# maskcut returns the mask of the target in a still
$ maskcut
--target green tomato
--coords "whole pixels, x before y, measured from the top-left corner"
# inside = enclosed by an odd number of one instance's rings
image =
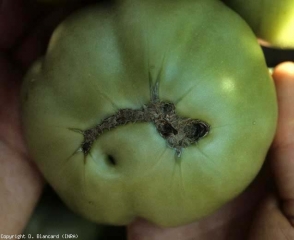
[[[277,47],[288,48],[294,48],[294,0],[252,0],[248,1],[240,0],[222,0],[227,4],[244,18],[247,22],[252,28],[258,37],[259,37],[270,43],[272,45]]]
[[[199,219],[212,213],[242,192],[259,172],[275,133],[277,114],[276,96],[273,82],[268,72],[260,46],[251,30],[240,17],[218,0],[200,0],[196,1],[182,0],[124,0],[110,5],[92,6],[75,13],[59,26],[54,33],[45,56],[35,63],[26,77],[22,91],[23,120],[28,147],[35,161],[49,182],[71,209],[96,222],[119,225],[128,224],[138,216],[161,226],[177,226]],[[145,120],[139,119],[141,113]]]

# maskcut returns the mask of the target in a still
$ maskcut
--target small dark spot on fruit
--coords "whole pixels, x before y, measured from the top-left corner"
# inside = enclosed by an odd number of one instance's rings
[[[108,162],[112,165],[115,166],[117,164],[116,161],[112,155],[108,155],[107,158]]]

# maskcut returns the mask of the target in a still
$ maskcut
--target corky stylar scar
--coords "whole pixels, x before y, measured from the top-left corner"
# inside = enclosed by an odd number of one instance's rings
[[[140,122],[148,122],[153,123],[161,137],[163,137],[166,141],[168,146],[176,150],[177,157],[180,157],[183,148],[195,143],[205,136],[209,133],[210,127],[207,123],[198,119],[193,119],[181,117],[176,114],[175,105],[170,102],[160,101],[158,95],[158,83],[153,87],[151,87],[151,102],[138,109],[121,109],[114,114],[106,118],[100,123],[94,127],[81,132],[84,136],[84,141],[82,142],[81,149],[86,156],[89,153],[95,140],[104,132],[126,124]]]

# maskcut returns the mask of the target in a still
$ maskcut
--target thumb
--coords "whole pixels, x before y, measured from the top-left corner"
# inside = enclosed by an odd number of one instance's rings
[[[288,62],[278,66],[274,72],[273,76],[275,80],[277,92],[279,109],[279,116],[277,134],[273,144],[273,147],[271,153],[271,161],[272,169],[278,189],[284,212],[294,227],[294,63]]]
[[[271,195],[263,204],[252,226],[250,240],[273,240],[294,239],[294,156],[294,63],[287,62],[280,65],[274,70],[273,77],[275,81],[279,110],[279,115],[277,131],[269,156],[273,174],[277,189],[278,195],[277,197]]]

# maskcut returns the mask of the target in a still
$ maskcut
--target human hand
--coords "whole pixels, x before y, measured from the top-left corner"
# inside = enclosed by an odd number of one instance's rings
[[[15,1],[5,0],[0,2],[0,97],[0,162],[1,166],[0,171],[0,214],[0,234],[13,234],[21,232],[29,218],[33,208],[40,194],[43,182],[39,173],[36,169],[34,165],[30,160],[22,138],[19,109],[19,94],[22,75],[22,70],[12,61],[12,50],[17,44],[18,39],[22,34],[28,22],[28,19],[24,11],[24,4],[20,1]]]
[[[0,205],[1,209],[0,224],[0,233],[14,233],[21,232],[29,217],[42,189],[43,182],[37,170],[30,161],[21,136],[18,103],[19,88],[23,73],[36,58],[44,53],[46,40],[60,19],[67,15],[70,11],[53,12],[49,9],[41,10],[46,16],[38,26],[32,27],[32,23],[41,16],[40,10],[28,11],[21,0],[5,0],[0,3],[4,6],[0,12],[0,49],[4,49],[0,52],[0,149],[1,173],[0,190],[1,196]],[[200,222],[183,227],[165,230],[151,226],[140,221],[131,225],[129,235],[130,239],[175,239],[179,240],[194,239],[236,239],[240,240],[247,235],[252,218],[261,199],[265,198],[266,192],[264,185],[265,179],[262,175],[244,194],[212,216]],[[261,217],[266,215],[261,211],[273,201],[269,200],[263,206],[254,226],[259,226]],[[274,146],[280,146],[280,142],[285,142],[287,138],[277,136]],[[271,155],[275,157],[280,147],[274,147]],[[252,230],[251,236],[257,236],[258,232]],[[279,98],[280,104],[284,104],[284,98]],[[291,91],[287,84],[284,90]],[[285,131],[290,131],[289,123]],[[276,79],[280,79],[278,72]],[[281,80],[276,82],[285,82]]]
[[[55,26],[77,6],[72,5],[70,8],[60,8],[56,9],[52,7],[39,5],[26,0],[2,0],[0,3],[0,167],[0,234],[16,234],[22,232],[27,222],[40,195],[44,182],[41,175],[32,162],[26,149],[22,135],[20,119],[19,102],[20,88],[22,77],[31,63],[44,53],[49,38]]]
[[[293,106],[294,100],[294,63],[287,63],[279,65],[274,71],[273,76],[277,91],[279,110],[279,118],[277,132],[265,166],[261,173],[246,191],[233,201],[229,203],[213,215],[202,220],[189,225],[176,228],[164,229],[153,225],[141,219],[136,221],[128,227],[128,240],[135,240],[212,240],[283,240],[294,239],[294,148],[294,110]],[[268,188],[268,184],[273,185],[273,178],[276,185],[276,191],[273,191],[273,187]]]

